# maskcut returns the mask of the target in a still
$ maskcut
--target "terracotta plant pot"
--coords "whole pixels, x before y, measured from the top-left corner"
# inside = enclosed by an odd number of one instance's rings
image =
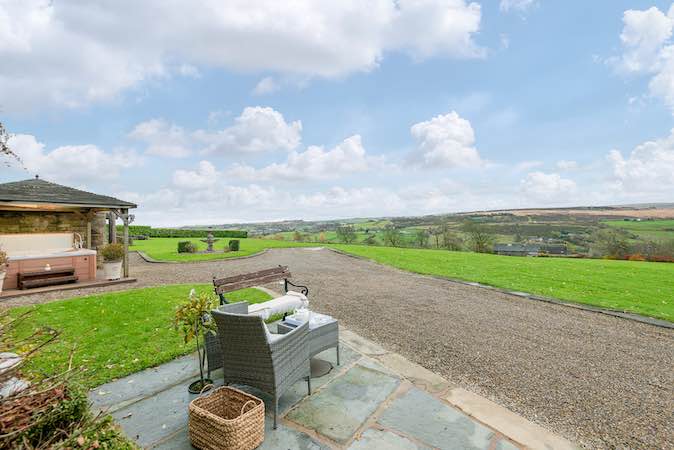
[[[122,266],[122,261],[104,261],[103,265],[105,277],[108,280],[116,280],[121,278]]]

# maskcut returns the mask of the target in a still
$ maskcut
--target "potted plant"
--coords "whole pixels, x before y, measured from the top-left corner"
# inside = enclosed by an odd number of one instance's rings
[[[210,314],[211,310],[216,308],[218,304],[216,297],[212,294],[207,292],[201,292],[196,294],[194,288],[190,291],[188,301],[177,308],[174,320],[174,327],[182,332],[185,343],[189,343],[192,339],[196,340],[197,353],[200,372],[200,379],[190,384],[188,388],[189,392],[193,394],[197,394],[202,392],[211,388],[213,384],[213,380],[204,378],[205,351],[200,344],[199,337],[205,333],[215,333],[216,326]]]
[[[6,278],[6,269],[8,262],[8,257],[5,251],[3,251],[1,247],[0,250],[0,293],[2,292],[5,276]]]
[[[116,280],[121,278],[122,263],[124,255],[124,248],[122,244],[116,243],[112,243],[103,246],[100,250],[100,252],[103,258],[104,273],[107,280]]]

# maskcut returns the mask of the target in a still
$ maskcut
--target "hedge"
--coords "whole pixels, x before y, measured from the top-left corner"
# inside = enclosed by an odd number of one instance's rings
[[[210,231],[214,237],[221,238],[247,238],[247,231],[239,230],[218,230],[196,229],[161,228],[154,228],[149,226],[135,225],[129,225],[129,235],[144,235],[153,238],[157,238],[164,237],[168,238],[197,237],[206,237]],[[118,233],[123,233],[123,225],[118,225],[117,228]]]

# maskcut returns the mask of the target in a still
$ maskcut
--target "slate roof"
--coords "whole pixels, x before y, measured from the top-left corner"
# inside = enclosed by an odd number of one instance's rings
[[[502,244],[496,243],[498,244],[494,244],[494,252],[507,252],[530,253],[538,253],[540,249],[540,245],[532,244],[520,244],[516,243]]]
[[[76,205],[84,207],[137,208],[135,204],[107,196],[96,194],[35,178],[21,181],[5,183],[0,183],[0,202],[21,202]]]

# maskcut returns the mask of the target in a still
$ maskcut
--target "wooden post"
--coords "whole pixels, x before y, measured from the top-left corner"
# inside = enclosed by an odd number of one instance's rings
[[[116,214],[113,212],[109,212],[108,215],[108,242],[111,243],[116,243],[117,239],[116,232]]]
[[[123,226],[123,234],[124,256],[124,261],[123,265],[124,269],[124,276],[125,278],[129,277],[129,260],[128,256],[129,234],[129,218],[128,209],[121,209],[124,228]]]

